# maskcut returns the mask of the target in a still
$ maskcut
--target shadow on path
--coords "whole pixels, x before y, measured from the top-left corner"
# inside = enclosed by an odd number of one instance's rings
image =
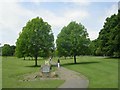
[[[118,60],[119,59],[120,61],[120,58],[118,57],[104,57],[104,59],[113,59]]]

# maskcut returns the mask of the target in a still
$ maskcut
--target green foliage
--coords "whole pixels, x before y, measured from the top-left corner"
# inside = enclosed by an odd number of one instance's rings
[[[120,19],[120,13],[119,11],[117,15],[115,15],[115,14],[108,18],[106,18],[106,22],[105,22],[102,30],[100,31],[98,39],[97,38],[98,42],[97,41],[98,45],[98,46],[96,50],[96,54],[99,55],[105,55],[115,57],[120,57],[120,41],[119,43],[120,37],[120,21],[119,23]]]
[[[80,23],[79,24],[75,22],[70,22],[68,26],[63,27],[60,33],[59,33],[56,41],[58,54],[60,56],[66,56],[64,57],[70,56],[74,56],[74,60],[76,64],[76,60],[75,59],[77,55],[84,55],[88,52],[89,44],[90,40],[86,37],[88,37],[88,35],[87,31],[84,26]]]
[[[4,46],[2,48],[2,56],[13,56],[15,52],[15,48],[17,48],[13,45],[11,46],[8,44],[4,44]]]
[[[95,55],[95,51],[97,47],[97,39],[96,39],[92,41],[90,41],[89,50],[89,54],[91,55]]]
[[[35,64],[37,67],[37,57],[39,56],[44,57],[48,57],[52,51],[54,47],[54,38],[53,34],[51,30],[51,26],[46,22],[44,22],[42,18],[36,17],[38,18],[35,18],[28,22],[27,23],[25,27],[23,27],[22,32],[20,34],[18,40],[17,38],[16,47],[16,55],[19,57],[31,56],[35,58]]]
[[[12,45],[11,47],[10,45],[11,51],[11,55],[14,56],[15,52],[16,46]]]

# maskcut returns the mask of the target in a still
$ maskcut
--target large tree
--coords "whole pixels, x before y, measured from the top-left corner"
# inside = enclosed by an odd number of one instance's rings
[[[31,19],[33,20],[28,21],[25,27],[23,27],[22,32],[20,34],[18,40],[17,38],[16,47],[16,55],[19,57],[31,56],[35,58],[35,66],[37,66],[37,60],[38,56],[44,57],[48,57],[49,56],[51,51],[53,50],[54,46],[54,38],[53,34],[51,30],[51,26],[46,22],[44,22],[42,18],[36,17],[38,18]]]
[[[57,47],[58,55],[63,56],[73,56],[74,58],[74,63],[78,63],[76,61],[76,56],[79,55],[84,55],[88,52],[89,42],[90,41],[88,37],[88,34],[86,29],[81,23],[77,23],[74,21],[71,22],[67,25],[69,26],[64,26],[59,34],[58,34],[56,42],[57,43]]]
[[[120,37],[120,21],[119,23],[120,19],[120,12],[119,10],[117,15],[115,14],[110,17],[108,17],[106,18],[106,22],[105,22],[103,27],[99,34],[98,40],[97,38],[99,45],[98,43],[98,47],[96,51],[98,53],[101,55],[105,55],[109,56],[120,57],[120,41],[119,43]]]

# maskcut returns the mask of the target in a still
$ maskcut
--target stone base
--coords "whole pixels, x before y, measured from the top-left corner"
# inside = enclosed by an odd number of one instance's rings
[[[55,78],[59,76],[55,73],[57,72],[51,72],[47,73],[39,72],[41,73],[37,76],[40,77],[38,76],[45,78],[45,77],[48,78]]]

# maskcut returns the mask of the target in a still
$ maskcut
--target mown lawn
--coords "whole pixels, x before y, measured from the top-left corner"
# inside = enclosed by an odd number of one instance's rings
[[[71,58],[63,59],[65,58],[60,58],[61,62],[61,65],[66,68],[79,72],[84,75],[89,79],[89,88],[118,88],[118,59],[109,58],[99,57],[82,56],[81,56],[79,57],[77,57],[77,64],[73,64],[73,60],[72,58],[70,59]]]
[[[65,81],[59,80],[40,80],[34,81],[36,80],[32,81],[21,81],[18,79],[22,78],[23,75],[30,73],[38,72],[40,69],[40,67],[34,67],[34,60],[30,60],[26,59],[28,60],[19,59],[15,57],[3,57],[2,60],[2,87],[5,88],[56,88],[64,82]],[[44,63],[44,60],[43,59],[39,59],[38,62],[39,66],[40,65]]]
[[[71,58],[63,59],[65,58],[60,58],[61,64],[63,67],[79,72],[84,75],[89,79],[89,88],[117,88],[118,86],[118,59],[107,58],[101,57],[97,57],[83,56],[79,56],[81,57],[77,57],[77,64],[75,64],[73,63],[73,59]],[[2,84],[3,88],[55,88],[62,84],[65,81],[59,80],[55,80],[37,81],[30,81],[20,82],[19,80],[22,75],[29,73],[38,72],[40,68],[41,67],[33,67],[34,63],[34,60],[26,60],[20,59],[13,57],[3,57],[3,65],[2,72],[3,70],[2,77]],[[43,59],[39,59],[38,62],[39,66],[40,65],[44,63],[44,60]],[[59,58],[53,58],[53,61],[57,62],[57,59]]]
[[[0,90],[2,87],[2,57],[0,57]]]

